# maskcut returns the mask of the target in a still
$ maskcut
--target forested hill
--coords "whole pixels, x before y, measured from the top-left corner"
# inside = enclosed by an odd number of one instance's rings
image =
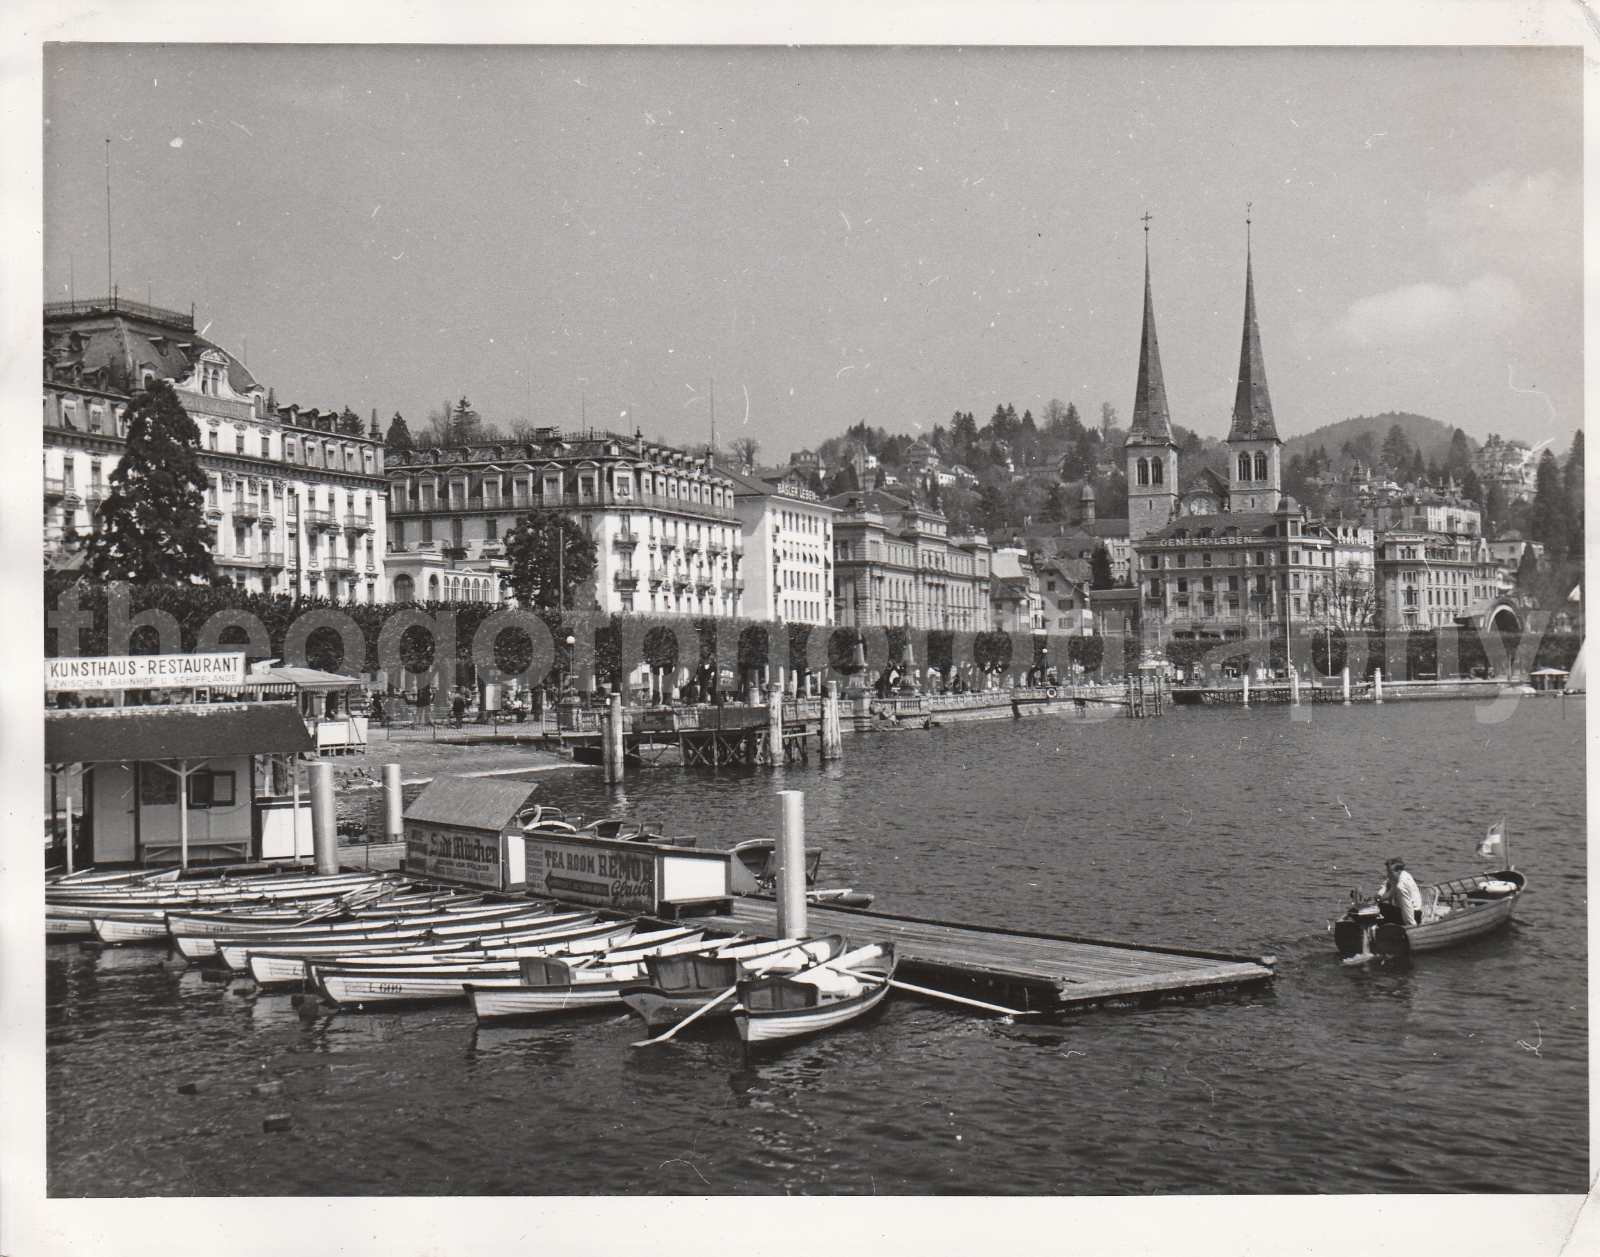
[[[1336,460],[1347,442],[1356,447],[1367,437],[1371,451],[1379,451],[1394,425],[1398,425],[1414,450],[1419,448],[1426,463],[1439,464],[1444,463],[1455,428],[1425,416],[1402,412],[1387,412],[1373,416],[1360,416],[1323,426],[1308,434],[1287,438],[1284,449],[1285,462],[1296,454],[1307,455],[1320,447]],[[1472,442],[1473,449],[1480,443]]]

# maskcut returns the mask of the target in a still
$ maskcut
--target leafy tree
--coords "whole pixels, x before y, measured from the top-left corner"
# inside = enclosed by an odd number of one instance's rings
[[[1108,548],[1101,543],[1095,550],[1091,559],[1091,589],[1109,589],[1114,587],[1111,557]]]
[[[759,441],[752,437],[746,436],[735,439],[731,444],[730,450],[742,469],[753,470],[761,447]]]
[[[183,409],[169,381],[156,381],[130,399],[126,449],[109,479],[109,492],[100,512],[101,528],[91,541],[88,558],[91,571],[101,579],[168,585],[211,579],[215,571],[208,542],[210,535],[204,512],[208,477],[200,462],[199,429]]]
[[[523,607],[553,608],[571,608],[575,591],[593,574],[597,559],[596,542],[573,520],[557,513],[531,513],[522,517],[505,535],[506,555],[511,565],[509,581],[517,600]]]

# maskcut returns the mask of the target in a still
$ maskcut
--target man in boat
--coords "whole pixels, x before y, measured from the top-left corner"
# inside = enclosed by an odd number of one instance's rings
[[[1403,859],[1393,858],[1386,862],[1387,879],[1378,896],[1382,920],[1403,925],[1419,924],[1422,904],[1421,894],[1413,877],[1406,869]]]

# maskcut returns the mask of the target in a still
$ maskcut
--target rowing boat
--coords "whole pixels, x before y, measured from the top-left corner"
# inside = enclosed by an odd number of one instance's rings
[[[411,943],[308,945],[280,951],[266,948],[248,953],[243,964],[261,986],[307,981],[312,967],[320,964],[370,970],[404,965],[419,967],[456,960],[494,962],[551,954],[583,954],[590,950],[604,950],[627,940],[634,930],[630,923],[609,922],[597,925],[575,922],[548,928],[450,942],[422,939]],[[378,963],[362,967],[361,960],[370,958]]]
[[[504,959],[491,958],[417,966],[398,964],[387,968],[347,967],[334,963],[307,966],[320,993],[334,1004],[362,1004],[463,998],[467,984],[520,983],[533,966],[542,976],[546,962],[563,967],[575,983],[603,983],[625,970],[629,980],[637,980],[648,957],[706,948],[703,931],[677,928],[630,937],[626,949],[614,949],[592,958],[558,958],[548,951],[545,956]]]
[[[825,966],[818,966],[794,975],[751,978],[738,984],[735,1022],[741,1038],[748,1043],[768,1042],[821,1032],[855,1020],[874,1009],[888,994],[895,967],[894,948],[892,942],[859,947]]]
[[[380,938],[398,931],[425,931],[429,928],[462,924],[490,925],[501,921],[529,919],[530,913],[525,905],[486,905],[468,910],[453,911],[436,909],[304,924],[304,916],[291,923],[254,925],[236,918],[234,928],[224,932],[191,933],[177,924],[177,918],[169,918],[169,929],[186,959],[199,960],[215,955],[220,947],[258,942],[267,943]],[[548,916],[549,908],[544,908],[541,915]]]
[[[653,958],[646,962],[648,981],[625,986],[620,993],[622,1001],[642,1018],[651,1034],[675,1024],[696,1013],[744,979],[760,974],[793,973],[817,963],[831,961],[842,953],[846,943],[841,935],[830,935],[807,942],[797,938],[772,940],[736,952],[731,950],[715,955],[687,955]],[[730,999],[713,1015],[732,1015],[734,1002]]]
[[[1455,946],[1485,935],[1510,923],[1516,903],[1526,886],[1526,876],[1517,870],[1505,869],[1495,872],[1476,874],[1422,888],[1425,906],[1423,923],[1408,925],[1381,921],[1378,905],[1368,902],[1352,903],[1344,918],[1333,924],[1334,942],[1341,956],[1349,960],[1367,956],[1391,957]]]

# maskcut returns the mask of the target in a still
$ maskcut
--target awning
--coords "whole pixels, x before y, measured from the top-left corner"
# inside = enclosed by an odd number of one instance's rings
[[[45,758],[47,763],[87,763],[209,758],[232,755],[314,751],[317,746],[295,706],[287,703],[244,703],[229,704],[47,710],[45,714]]]

